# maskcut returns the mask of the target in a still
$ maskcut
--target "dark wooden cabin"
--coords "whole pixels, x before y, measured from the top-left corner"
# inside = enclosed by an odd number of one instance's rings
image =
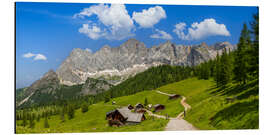
[[[165,106],[161,104],[157,104],[155,105],[154,106],[154,112],[157,112],[165,109]]]
[[[134,109],[134,108],[130,103],[128,106],[129,111],[130,110]]]
[[[106,120],[108,120],[109,127],[110,126],[120,126],[125,124],[125,120],[128,118],[125,118],[117,109],[106,113]]]
[[[141,103],[137,103],[135,106],[135,112],[142,113],[144,113],[145,112],[144,107]]]
[[[180,98],[181,96],[177,94],[173,94],[170,96],[169,97],[170,100]]]
[[[109,126],[121,126],[127,124],[137,124],[146,119],[143,113],[138,113],[130,112],[132,111],[127,108],[129,107],[125,107],[111,111],[106,114],[106,119],[108,120]]]

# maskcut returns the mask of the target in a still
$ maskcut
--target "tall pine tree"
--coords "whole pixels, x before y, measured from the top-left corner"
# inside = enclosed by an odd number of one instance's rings
[[[259,17],[258,13],[257,13],[253,15],[253,21],[251,23],[251,32],[253,39],[251,50],[251,55],[252,55],[250,72],[254,77],[258,77],[259,75]]]
[[[221,57],[220,64],[221,65],[220,70],[220,82],[222,86],[226,86],[231,80],[232,72],[232,65],[231,60],[227,52],[227,50],[228,49],[224,48],[223,53]]]
[[[220,78],[221,66],[219,53],[217,53],[216,60],[215,60],[214,75],[214,79],[216,83],[217,87],[221,86],[221,78],[220,80],[221,76]]]
[[[234,65],[235,65],[234,71],[235,77],[234,79],[241,84],[245,84],[248,79],[248,72],[250,57],[249,59],[248,51],[250,47],[251,40],[250,38],[250,34],[246,24],[245,23],[241,32],[241,34],[238,45],[238,49],[237,49],[235,57],[235,61]]]

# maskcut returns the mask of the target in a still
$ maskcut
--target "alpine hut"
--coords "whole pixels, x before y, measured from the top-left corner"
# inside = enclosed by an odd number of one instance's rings
[[[111,111],[106,114],[106,119],[107,119],[110,126],[121,126],[127,124],[137,124],[146,119],[143,113],[135,113],[130,111],[128,107],[124,107],[122,108],[121,108]]]
[[[154,112],[157,112],[165,109],[165,106],[161,104],[157,104],[155,105],[154,106]]]
[[[173,94],[169,96],[169,98],[170,100],[180,98],[180,95],[176,94]]]
[[[140,113],[144,113],[145,112],[144,107],[141,103],[137,103],[135,106],[135,112]]]

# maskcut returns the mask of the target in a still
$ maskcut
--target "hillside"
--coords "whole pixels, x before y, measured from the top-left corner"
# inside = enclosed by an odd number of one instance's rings
[[[81,97],[95,95],[98,93],[101,93],[108,90],[113,86],[104,80],[90,78],[89,77],[85,83],[76,85],[70,86],[59,84],[59,81],[56,76],[57,76],[54,71],[49,71],[49,73],[46,73],[43,78],[42,78],[34,83],[29,87],[21,89],[16,90],[16,99],[17,109],[25,108],[30,107],[41,106],[55,104],[62,104],[63,101],[77,99]]]
[[[143,72],[137,74],[133,77],[131,77],[123,82],[117,85],[112,87],[107,93],[111,97],[115,98],[116,97],[130,95],[139,92],[147,90],[152,90],[164,85],[186,79],[192,76],[193,68],[191,67],[174,66],[168,65],[160,65],[162,66],[153,67]]]
[[[185,119],[196,127],[200,129],[254,129],[258,128],[258,85],[256,80],[250,82],[245,86],[241,87],[234,85],[228,88],[227,93],[220,89],[215,88],[215,83],[211,80],[199,80],[195,78],[191,78],[182,81],[170,84],[169,84],[156,89],[167,93],[176,93],[185,96],[187,99],[187,103],[191,105],[192,109],[187,112],[187,116]],[[167,114],[171,117],[175,117],[178,114],[183,111],[183,107],[179,105],[180,99],[172,100],[168,100],[168,96],[157,93],[155,90],[147,91],[139,92],[133,95],[125,96],[111,99],[110,102],[106,103],[102,102],[95,104],[89,106],[89,111],[82,114],[80,108],[76,110],[74,118],[70,120],[66,119],[66,121],[62,123],[59,115],[51,116],[49,120],[50,129],[43,128],[44,119],[42,118],[38,123],[37,121],[34,129],[20,126],[22,122],[21,120],[17,121],[17,132],[22,133],[37,132],[35,133],[58,132],[91,132],[108,131],[106,132],[115,131],[156,131],[163,130],[168,122],[168,120],[162,119],[152,119],[149,115],[146,120],[137,125],[131,125],[120,127],[109,127],[105,118],[106,112],[107,112],[121,106],[126,106],[129,104],[144,103],[145,98],[147,98],[149,104],[164,104],[167,108],[157,114],[163,115]],[[237,96],[236,100],[230,104],[226,102],[226,97],[232,97]],[[111,104],[112,101],[116,101],[116,105]]]
[[[98,79],[88,78],[85,83],[71,86],[59,84],[57,83],[58,87],[49,90],[48,92],[47,90],[50,86],[51,83],[47,83],[48,79],[46,78],[42,78],[37,82],[41,82],[42,85],[46,81],[45,85],[40,86],[35,84],[35,87],[31,87],[24,89],[22,93],[18,91],[17,95],[19,96],[16,101],[19,102],[24,101],[24,99],[28,99],[17,107],[20,108],[18,109],[33,106],[38,106],[54,104],[59,103],[57,104],[62,104],[62,100],[69,100],[87,98],[95,103],[98,102],[103,101],[106,99],[135,94],[138,92],[152,90],[161,86],[164,85],[182,80],[192,76],[193,68],[189,67],[174,66],[166,65],[160,65],[162,66],[153,67],[143,72],[139,73],[132,77],[115,86],[111,85],[106,80]],[[31,93],[27,91],[32,90]],[[21,97],[24,96],[24,98]]]
[[[231,84],[225,89],[215,87],[215,82],[212,80],[197,80],[196,78],[192,78],[186,80],[171,84],[158,88],[158,90],[165,92],[171,93],[175,93],[187,96],[187,102],[193,107],[187,114],[186,120],[193,124],[195,126],[200,129],[259,129],[259,111],[258,80],[249,81],[246,85],[241,86],[233,84]],[[230,102],[230,99],[235,100]]]
[[[51,116],[48,120],[50,127],[49,129],[44,128],[44,118],[41,118],[39,122],[36,122],[34,129],[28,128],[21,126],[22,120],[17,121],[17,133],[31,133],[64,132],[102,132],[107,131],[105,132],[120,131],[163,131],[168,121],[169,120],[161,119],[154,119],[151,117],[146,115],[146,120],[141,123],[137,125],[132,125],[120,127],[109,127],[107,123],[109,123],[105,119],[106,113],[120,106],[126,106],[130,104],[134,105],[139,102],[143,104],[146,97],[150,104],[156,104],[158,103],[166,105],[166,109],[158,114],[164,115],[167,113],[171,116],[175,117],[178,113],[182,111],[183,109],[179,104],[180,99],[176,100],[168,100],[168,96],[156,93],[155,91],[144,91],[133,95],[116,98],[113,99],[109,102],[106,103],[102,102],[95,104],[89,106],[89,111],[83,114],[79,108],[75,112],[75,117],[69,121],[66,114],[66,118],[65,122],[61,122],[61,119],[59,115]],[[115,101],[117,105],[111,105],[111,101]]]

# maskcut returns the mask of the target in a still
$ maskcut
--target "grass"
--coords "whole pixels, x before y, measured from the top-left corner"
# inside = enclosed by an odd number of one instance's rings
[[[65,133],[94,132],[107,132],[142,131],[163,131],[169,120],[153,118],[146,115],[146,120],[136,125],[130,125],[119,127],[112,127],[108,126],[107,121],[105,119],[106,113],[121,106],[126,106],[129,104],[135,105],[137,102],[144,103],[145,98],[147,98],[149,104],[156,104],[158,103],[166,105],[166,109],[158,113],[163,115],[167,114],[172,117],[176,116],[184,109],[179,103],[180,99],[176,100],[169,100],[167,96],[159,94],[154,91],[143,91],[145,92],[140,92],[133,95],[121,97],[116,98],[111,100],[116,101],[116,105],[111,105],[111,102],[103,103],[99,103],[89,106],[89,111],[83,114],[80,109],[76,110],[74,119],[68,120],[66,115],[66,121],[62,123],[59,115],[50,117],[48,120],[50,127],[49,129],[44,128],[44,118],[35,124],[35,128],[31,129],[26,127],[18,126],[16,127],[17,133]],[[22,121],[17,121],[17,125],[21,125]]]
[[[191,78],[185,80],[160,87],[157,90],[171,94],[179,94],[185,96],[187,99],[187,103],[191,105],[192,109],[188,111],[185,119],[191,123],[196,127],[200,129],[205,129],[209,130],[214,129],[259,129],[259,117],[258,106],[259,102],[258,91],[258,81],[256,80],[248,82],[246,85],[240,85],[230,84],[226,89],[216,88],[214,80],[199,80],[196,78]],[[154,91],[145,91],[137,93],[133,95],[125,96],[112,99],[110,102],[104,103],[102,102],[89,106],[89,111],[85,113],[81,113],[81,110],[76,110],[74,119],[68,120],[66,115],[66,122],[61,122],[59,115],[50,117],[49,121],[50,129],[43,128],[44,119],[41,119],[40,122],[36,122],[35,128],[31,129],[26,127],[19,126],[22,121],[17,121],[16,129],[17,133],[55,133],[59,132],[71,133],[78,132],[107,132],[142,131],[163,131],[169,120],[153,118],[146,115],[146,120],[137,125],[130,125],[119,127],[109,127],[105,118],[106,112],[110,111],[118,107],[130,104],[134,105],[139,102],[143,104],[146,97],[149,104],[161,104],[165,105],[165,110],[157,113],[163,115],[167,114],[171,117],[175,117],[185,109],[179,105],[181,99],[169,100],[167,96],[158,93]],[[237,96],[236,101],[232,102],[227,102],[226,97],[232,97]],[[116,105],[111,105],[112,101],[116,101]]]
[[[189,79],[171,84],[158,88],[158,90],[165,92],[171,92],[186,96],[187,98],[187,103],[191,105],[192,109],[187,113],[187,117],[185,119],[191,123],[195,126],[200,129],[205,129],[209,130],[214,129],[259,129],[259,120],[258,105],[259,101],[258,92],[258,80],[251,81],[244,85],[229,84],[227,88],[224,89],[215,87],[215,82],[212,80],[199,80],[195,78],[191,78]],[[235,96],[238,98],[233,102],[227,102],[226,98]]]
[[[44,124],[44,119],[41,119],[40,122],[36,122],[35,127],[36,128],[31,129],[26,127],[18,126],[16,126],[17,133],[69,133],[90,132],[113,132],[118,131],[116,132],[125,131],[148,131],[152,130],[155,131],[159,131],[163,130],[166,125],[168,121],[169,120],[161,119],[153,119],[149,116],[146,116],[147,120],[146,120],[141,123],[137,125],[130,125],[119,127],[112,127],[108,126],[107,121],[105,118],[106,112],[116,108],[116,106],[110,105],[111,106],[102,104],[104,103],[98,103],[100,104],[96,104],[89,107],[89,111],[85,113],[81,113],[81,111],[80,110],[76,110],[74,119],[68,120],[66,115],[66,121],[65,122],[61,122],[60,116],[58,115],[50,117],[48,120],[50,128],[46,129],[43,124]],[[18,121],[17,123],[19,126],[22,121]]]
[[[163,110],[159,112],[157,112],[157,114],[164,115],[168,114],[170,118],[171,117],[175,117],[181,112],[184,110],[183,106],[180,105],[180,98],[178,99],[173,100],[169,100],[169,97],[158,93],[153,90],[154,91],[145,91],[137,93],[133,95],[120,97],[112,99],[114,101],[116,101],[117,105],[123,106],[127,106],[129,104],[133,105],[133,106],[138,103],[140,103],[144,104],[144,101],[146,97],[149,105],[150,104],[154,105],[157,104],[161,104],[165,105],[165,110]],[[110,105],[111,103],[112,102],[108,102],[107,105]]]

